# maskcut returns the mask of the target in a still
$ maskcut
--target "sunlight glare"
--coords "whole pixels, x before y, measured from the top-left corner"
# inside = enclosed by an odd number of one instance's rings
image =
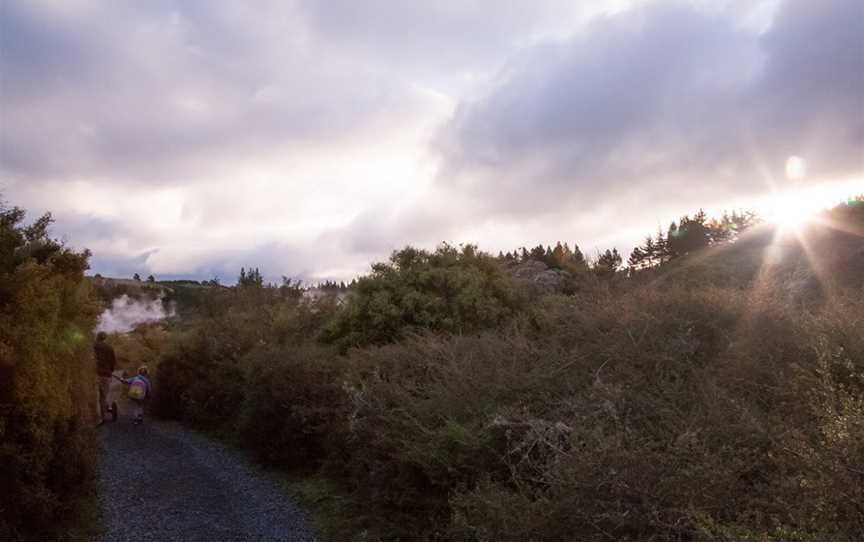
[[[806,174],[806,163],[804,159],[798,156],[791,156],[786,160],[785,169],[786,175],[789,180],[796,181],[803,179]]]
[[[799,191],[782,193],[775,196],[769,205],[766,215],[767,220],[785,229],[795,229],[804,223],[814,214],[818,211],[818,207],[814,207],[805,194]]]
[[[842,182],[822,183],[807,187],[772,194],[764,199],[761,205],[757,205],[757,211],[769,222],[777,225],[784,229],[796,229],[811,219],[822,210],[833,206],[842,203],[848,195],[864,185],[861,180]]]

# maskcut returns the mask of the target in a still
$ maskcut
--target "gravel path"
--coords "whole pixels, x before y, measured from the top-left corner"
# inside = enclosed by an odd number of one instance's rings
[[[306,517],[274,481],[246,463],[233,451],[200,435],[188,432],[177,424],[148,420],[141,426],[134,425],[121,411],[121,418],[100,428],[103,449],[100,465],[101,501],[105,531],[101,540],[105,542],[126,541],[315,541]]]

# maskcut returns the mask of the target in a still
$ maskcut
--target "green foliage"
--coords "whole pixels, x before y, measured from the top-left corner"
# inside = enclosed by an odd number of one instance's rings
[[[807,230],[808,248],[787,242],[778,256],[773,231],[763,227],[670,259],[663,234],[651,241],[653,269],[604,281],[594,277],[575,293],[522,296],[502,269],[531,253],[494,260],[471,249],[460,251],[446,246],[433,253],[405,248],[354,285],[344,305],[335,296],[312,302],[296,289],[271,287],[216,290],[198,322],[176,338],[160,365],[155,388],[165,413],[230,436],[262,460],[291,470],[317,468],[347,521],[331,533],[339,539],[508,541],[609,540],[720,540],[781,541],[860,540],[864,529],[864,248],[860,205],[851,203],[823,217],[832,227]],[[344,353],[313,341],[319,333],[340,346],[361,345]],[[609,250],[607,271],[620,267],[620,256]],[[560,247],[541,250],[555,259]]]
[[[592,269],[597,276],[601,278],[612,278],[618,271],[622,264],[622,258],[617,249],[607,250],[604,253],[600,254],[594,263]]]
[[[49,237],[50,215],[45,215],[28,226],[21,225],[25,215],[21,209],[0,207],[0,488],[0,538],[7,540],[52,540],[75,525],[81,498],[90,488],[96,460],[96,446],[93,428],[95,411],[95,369],[93,365],[91,333],[100,307],[84,275],[89,253],[75,253]]]
[[[253,287],[260,288],[264,286],[264,280],[257,266],[255,269],[251,269],[247,274],[245,268],[241,268],[240,274],[238,278],[238,287],[244,288],[247,287]]]
[[[346,436],[350,403],[342,385],[345,364],[330,349],[315,345],[283,348],[252,351],[241,363],[246,376],[237,429],[237,437],[254,451],[260,460],[285,467],[309,470],[319,466],[328,458],[336,457],[344,445],[341,441]]]
[[[194,321],[182,332],[176,331],[170,344],[164,350],[155,373],[154,408],[163,416],[180,418],[213,430],[230,433],[236,426],[236,417],[243,399],[247,372],[244,368],[244,357],[251,353],[306,341],[318,333],[336,309],[335,296],[327,294],[317,299],[304,298],[298,286],[287,280],[281,287],[263,286],[228,288],[206,287],[207,297],[197,308]]]
[[[692,218],[688,215],[683,216],[677,224],[673,222],[670,226],[666,235],[659,229],[655,237],[648,236],[643,245],[634,248],[628,260],[631,271],[639,271],[659,265],[684,255],[701,250],[709,246],[738,241],[742,235],[760,222],[758,216],[751,211],[734,211],[730,214],[726,211],[721,218],[708,220],[706,214],[701,209]]]
[[[519,298],[511,287],[509,277],[503,272],[495,259],[466,244],[461,250],[445,244],[430,252],[409,247],[394,253],[389,262],[373,264],[371,275],[359,279],[353,287],[345,305],[322,334],[325,341],[338,344],[344,350],[351,346],[388,343],[397,340],[410,329],[428,329],[462,333],[499,324],[514,313],[519,305]]]

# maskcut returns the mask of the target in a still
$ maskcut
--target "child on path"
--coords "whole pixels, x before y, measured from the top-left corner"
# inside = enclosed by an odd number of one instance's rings
[[[132,409],[133,423],[138,424],[143,423],[144,409],[145,402],[150,396],[151,385],[148,376],[148,369],[145,365],[138,369],[138,374],[132,378],[123,380],[124,384],[130,385],[128,395],[132,403]]]

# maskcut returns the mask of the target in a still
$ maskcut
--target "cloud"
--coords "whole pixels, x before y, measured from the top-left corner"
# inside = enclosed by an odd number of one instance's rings
[[[597,20],[585,32],[569,40],[538,45],[520,54],[502,74],[502,83],[478,101],[462,103],[438,142],[447,163],[440,181],[453,191],[492,200],[499,213],[535,214],[549,208],[582,211],[629,193],[645,200],[676,199],[698,205],[720,198],[766,190],[781,174],[785,159],[793,154],[806,157],[815,178],[862,173],[861,150],[864,146],[864,20],[859,3],[849,0],[823,2],[785,1],[774,24],[763,36],[745,28],[728,11],[711,11],[686,3],[658,3]]]
[[[853,1],[624,0],[584,3],[544,0],[528,5],[522,1],[409,3],[381,0],[359,3],[267,0],[248,5],[224,0],[129,2],[5,0],[0,19],[0,188],[8,200],[37,214],[51,209],[57,219],[55,230],[73,245],[93,249],[93,273],[233,280],[241,266],[260,266],[271,281],[283,274],[307,279],[348,278],[407,242],[429,248],[442,241],[477,242],[490,251],[563,239],[591,248],[629,242],[680,213],[747,199],[783,181],[782,166],[788,155],[803,156],[812,180],[862,174],[864,76],[861,9]]]
[[[208,178],[241,161],[246,163],[337,144],[354,145],[373,134],[379,136],[410,128],[429,101],[429,96],[405,81],[383,77],[379,71],[364,64],[348,65],[336,58],[325,58],[307,49],[303,28],[295,24],[296,15],[290,4],[269,1],[253,11],[227,2],[168,2],[145,4],[105,3],[87,18],[48,10],[40,3],[4,2],[2,71],[4,75],[4,136],[0,143],[4,175],[16,180],[50,177],[111,179],[113,183],[175,183]]]

